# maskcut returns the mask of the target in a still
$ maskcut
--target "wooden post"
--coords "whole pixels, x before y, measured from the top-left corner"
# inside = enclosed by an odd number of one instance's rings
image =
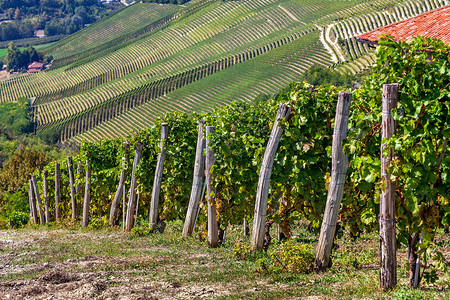
[[[137,193],[136,212],[135,210],[134,221],[134,225],[133,225],[135,228],[137,221],[138,215],[139,203],[140,197],[140,193]]]
[[[60,165],[59,163],[55,163],[55,218],[56,222],[61,216],[59,205],[60,197]]]
[[[200,200],[199,204],[198,204],[196,213],[194,221],[193,230],[195,229],[196,224],[200,210],[200,202],[202,202],[204,198],[205,194],[206,186],[207,185],[206,182],[206,177],[205,180],[203,183],[203,184]]]
[[[40,224],[44,224],[45,222],[44,212],[43,211],[41,205],[41,201],[40,197],[37,183],[37,179],[35,175],[32,175],[32,181],[34,193],[37,203],[38,213],[39,211]]]
[[[212,176],[210,172],[212,167],[214,164],[216,159],[215,158],[214,149],[212,148],[210,136],[214,133],[215,127],[213,126],[206,126],[206,155],[205,164],[207,187],[207,194],[206,196],[208,204],[208,245],[213,248],[216,248],[218,245],[218,229],[217,214],[215,200],[214,190],[212,186]]]
[[[280,104],[268,143],[266,148],[261,167],[258,182],[255,206],[254,217],[252,232],[252,239],[251,248],[253,251],[262,249],[265,235],[265,225],[267,210],[267,204],[270,181],[274,159],[276,154],[280,139],[283,133],[283,129],[278,126],[280,119],[288,120],[291,112],[291,107],[285,104]]]
[[[91,177],[91,167],[88,160],[86,160],[87,171],[86,172],[86,177],[85,190],[83,206],[83,228],[87,228],[89,221],[89,213],[90,197]]]
[[[166,151],[165,142],[168,137],[168,130],[169,132],[168,124],[164,123],[161,126],[161,138],[160,147],[161,151],[158,157],[154,180],[150,209],[149,216],[149,227],[152,232],[155,228],[156,224],[158,220],[158,210],[160,193],[163,170],[164,164],[166,157]]]
[[[249,225],[246,219],[244,219],[243,226],[243,232],[244,236],[249,236]]]
[[[332,250],[340,204],[343,196],[345,180],[348,168],[348,156],[343,153],[342,141],[347,137],[348,123],[352,93],[340,91],[339,95],[336,110],[335,124],[332,145],[332,158],[331,175],[326,205],[320,233],[319,240],[316,252],[315,269],[321,271],[331,266],[331,261],[330,257]]]
[[[125,230],[126,216],[125,206],[126,204],[126,187],[124,183],[123,193],[123,197],[122,195],[123,200],[122,213],[123,213],[122,217],[123,225],[122,223],[123,230]]]
[[[110,226],[114,226],[116,223],[119,213],[120,200],[124,192],[126,177],[126,163],[127,165],[126,158],[127,155],[125,151],[125,155],[122,159],[122,168],[119,181],[118,187],[110,209],[109,224]]]
[[[72,167],[73,163],[72,158],[70,155],[67,159],[69,175],[70,185],[71,198],[72,208],[72,220],[76,220],[78,215],[77,208],[77,202],[76,204],[74,181],[75,181],[74,177],[74,173]]]
[[[49,208],[50,202],[49,204],[48,189],[48,182],[47,178],[48,176],[48,172],[49,171],[45,170],[43,172],[43,179],[44,197],[45,215],[46,222],[50,222],[51,217],[50,216]]]
[[[79,161],[77,169],[77,178],[79,178],[80,179],[82,171],[82,163],[83,162]],[[75,193],[78,194],[80,193],[80,184],[78,184],[80,183],[76,184],[75,189]]]
[[[33,224],[38,224],[36,202],[35,198],[34,193],[33,183],[32,180],[29,180],[29,194],[30,204],[30,208],[32,215],[33,220]]]
[[[200,120],[199,125],[197,143],[195,160],[193,180],[190,198],[189,204],[184,225],[183,230],[182,236],[185,237],[191,235],[194,229],[195,219],[196,218],[200,199],[202,191],[204,168],[204,158],[203,151],[205,148],[205,140],[203,134],[205,122],[204,120]]]
[[[136,150],[134,159],[133,164],[132,175],[130,185],[129,198],[127,210],[126,219],[125,230],[130,232],[132,228],[134,223],[133,221],[136,204],[136,192],[135,190],[137,182],[136,173],[137,166],[139,162],[142,155],[143,146],[142,143],[138,143],[136,147]]]
[[[393,157],[393,150],[388,143],[381,144],[381,176],[383,180],[384,186],[381,191],[379,223],[380,229],[380,279],[382,287],[385,291],[394,287],[397,283],[397,276],[396,269],[397,265],[396,258],[396,243],[395,220],[395,199],[396,183],[392,181],[387,171],[388,166]],[[382,133],[381,140],[392,137],[395,132],[396,123],[394,119],[391,115],[391,110],[397,108],[397,100],[399,85],[395,84],[383,84],[382,111]],[[387,156],[383,155],[387,146],[389,151]]]

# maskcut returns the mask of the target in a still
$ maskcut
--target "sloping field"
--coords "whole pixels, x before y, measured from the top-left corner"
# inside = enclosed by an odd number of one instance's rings
[[[367,47],[358,44],[353,40],[357,34],[445,5],[447,0],[416,0],[404,1],[382,0],[371,1],[355,0],[305,0],[255,0],[235,1],[195,0],[183,6],[137,3],[50,46],[45,51],[55,57],[51,70],[41,73],[16,76],[0,83],[0,101],[14,101],[21,97],[33,98],[34,116],[38,132],[60,132],[61,141],[88,139],[92,140],[127,135],[130,130],[150,125],[158,113],[172,110],[207,111],[218,105],[223,105],[235,100],[250,101],[260,94],[271,94],[297,80],[306,69],[314,63],[333,67],[337,61],[341,71],[355,73],[371,64],[373,57]]]

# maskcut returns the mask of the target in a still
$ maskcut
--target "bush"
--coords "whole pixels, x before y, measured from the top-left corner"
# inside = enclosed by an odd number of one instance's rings
[[[27,213],[20,211],[15,211],[11,214],[10,218],[10,222],[11,226],[15,228],[19,228],[27,224],[29,220],[29,216]]]
[[[151,228],[146,225],[140,225],[133,228],[132,227],[131,234],[134,236],[146,236],[150,234],[151,232]]]
[[[280,273],[284,272],[297,273],[308,273],[312,271],[313,264],[314,258],[314,250],[311,245],[307,245],[298,243],[295,243],[291,241],[287,241],[278,249],[270,253],[270,264],[266,268],[268,272],[273,273]]]
[[[246,260],[250,258],[251,258],[252,252],[250,247],[251,246],[246,243],[237,242],[234,247],[232,252],[234,257],[239,260]]]
[[[88,228],[89,229],[96,229],[96,230],[104,228],[109,226],[108,221],[108,217],[106,216],[101,217],[103,218],[92,218],[89,223]]]

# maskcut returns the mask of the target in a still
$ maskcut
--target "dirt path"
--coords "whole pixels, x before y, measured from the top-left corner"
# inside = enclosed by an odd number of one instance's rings
[[[327,42],[333,47],[334,51],[337,55],[340,62],[344,62],[346,61],[344,56],[341,51],[339,46],[336,39],[333,43],[333,41],[331,41],[330,36],[330,32],[334,24],[328,24],[324,35]]]
[[[338,63],[339,61],[335,53],[331,48],[327,41],[326,40],[326,34],[325,36],[323,27],[320,26],[316,24],[315,25],[319,30],[320,31],[319,35],[319,39],[324,47],[330,55],[331,56],[331,60],[335,63]]]
[[[9,78],[10,73],[5,70],[1,70],[3,71],[0,71],[0,81],[5,80]]]

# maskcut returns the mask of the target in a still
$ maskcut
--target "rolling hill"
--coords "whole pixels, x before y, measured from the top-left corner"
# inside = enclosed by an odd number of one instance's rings
[[[50,69],[42,73],[18,75],[0,83],[0,101],[14,101],[21,97],[31,98],[37,133],[57,134],[62,142],[78,142],[82,139],[95,140],[126,135],[133,129],[151,125],[158,113],[175,110],[194,111],[207,111],[216,106],[227,104],[235,100],[251,102],[259,94],[271,94],[299,79],[303,72],[313,64],[336,68],[343,73],[356,73],[370,66],[374,59],[373,50],[355,41],[355,36],[365,32],[448,4],[448,0],[414,0],[404,1],[382,0],[369,1],[361,0],[240,0],[236,1],[194,0],[182,6],[151,3],[136,3],[46,48],[45,52],[55,58]]]

